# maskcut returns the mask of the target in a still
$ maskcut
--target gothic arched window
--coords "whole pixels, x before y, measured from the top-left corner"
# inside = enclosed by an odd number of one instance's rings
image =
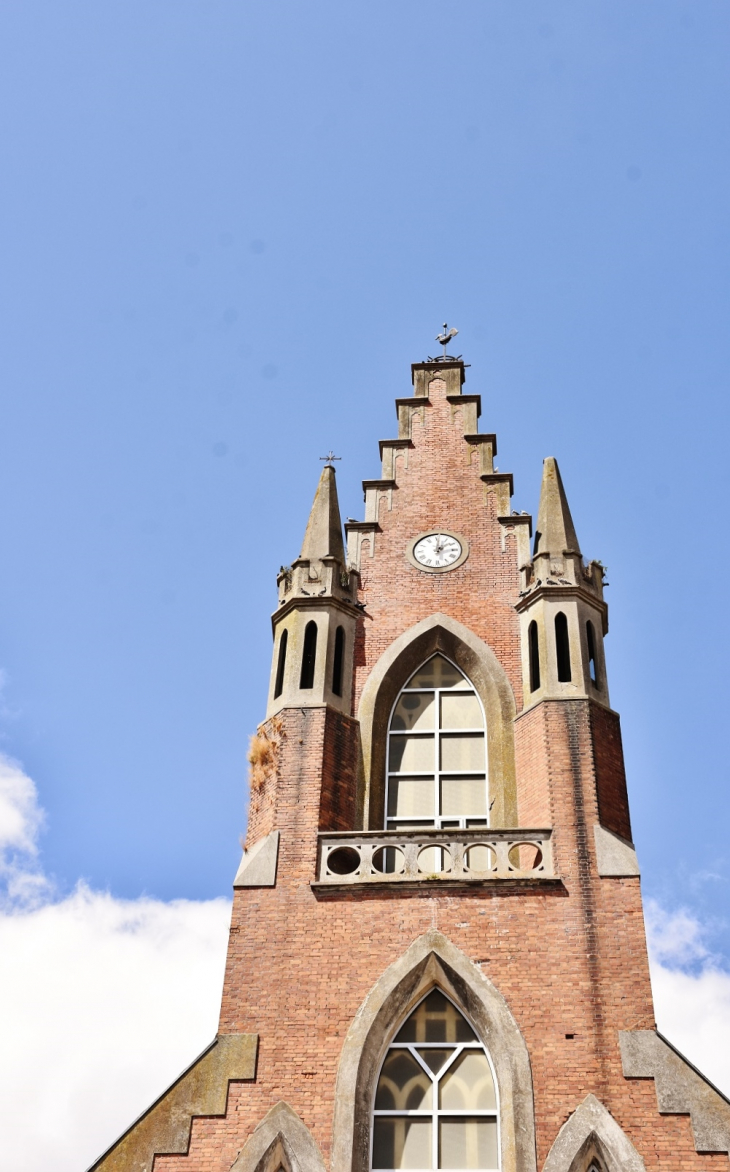
[[[592,684],[598,688],[598,675],[596,653],[596,641],[594,628],[592,623],[589,619],[586,623],[586,630],[589,673]]]
[[[468,1022],[440,990],[434,988],[410,1015],[393,1040],[381,1068],[375,1094],[372,1137],[372,1170],[470,1169],[488,1172],[499,1169],[498,1108],[495,1081],[489,1057]]]
[[[342,696],[342,686],[344,655],[345,641],[345,633],[342,625],[336,628],[332,675],[332,692],[338,696]]]
[[[540,687],[540,671],[539,638],[537,623],[534,620],[529,624],[528,633],[529,666],[530,680],[530,688],[531,692],[537,691]]]
[[[313,689],[314,683],[318,631],[316,621],[309,621],[305,628],[302,660],[300,678],[300,689]]]
[[[563,612],[558,612],[555,617],[555,631],[557,662],[557,674],[559,682],[571,682],[571,669],[570,644],[567,618]]]
[[[288,637],[288,630],[285,628],[282,633],[279,644],[277,667],[274,692],[274,698],[278,698],[281,694],[283,690],[286,664],[286,660]]]
[[[428,660],[408,681],[395,702],[390,718],[386,792],[386,828],[395,829],[422,826],[457,828],[487,825],[489,811],[486,764],[485,719],[481,702],[471,683],[454,664],[438,654]]]

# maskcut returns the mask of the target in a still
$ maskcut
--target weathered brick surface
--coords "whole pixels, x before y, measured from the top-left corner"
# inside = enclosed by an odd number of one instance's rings
[[[632,837],[619,716],[595,704],[592,708],[591,727],[594,745],[598,809],[601,825],[630,841]]]
[[[628,820],[620,739],[613,716],[585,700],[543,702],[518,717],[514,725],[520,824],[554,827],[555,864],[563,885],[548,889],[526,883],[509,895],[495,883],[458,894],[432,888],[422,892],[374,891],[317,897],[310,886],[315,877],[318,828],[347,829],[355,817],[357,723],[321,708],[283,710],[278,728],[262,729],[277,740],[276,760],[255,794],[249,842],[275,825],[282,831],[277,887],[236,890],[220,1023],[221,1032],[255,1031],[261,1037],[256,1081],[231,1084],[226,1117],[194,1120],[189,1155],[157,1157],[155,1172],[228,1172],[244,1142],[270,1107],[283,1098],[301,1115],[328,1161],[331,1148],[334,1088],[342,1041],[361,1003],[386,968],[423,932],[438,928],[488,975],[505,997],[528,1045],[534,1082],[539,1167],[562,1124],[590,1091],[597,1095],[624,1128],[651,1170],[728,1168],[726,1156],[696,1155],[688,1116],[658,1116],[654,1082],[623,1078],[617,1031],[654,1028],[639,879],[598,879],[592,831],[597,820],[625,835]],[[368,610],[358,632],[354,689],[357,698],[373,665],[397,635],[439,610],[469,627],[493,648],[510,679],[519,713],[522,704],[519,630],[515,608],[520,584],[514,537],[502,534],[495,494],[479,479],[476,450],[464,441],[461,413],[434,387],[424,423],[414,424],[412,450],[398,458],[391,510],[382,498],[374,558],[364,557],[361,594]],[[472,553],[462,566],[448,574],[421,574],[405,559],[406,542],[419,532],[442,527],[467,537]]]
[[[320,802],[319,829],[323,831],[342,831],[352,829],[355,824],[359,749],[359,726],[357,721],[327,708],[325,723]]]

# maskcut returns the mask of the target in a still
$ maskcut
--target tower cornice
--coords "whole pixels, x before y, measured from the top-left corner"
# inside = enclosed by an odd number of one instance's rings
[[[400,406],[413,407],[431,406],[428,396],[420,395],[407,397],[398,397],[395,399],[396,415]]]
[[[600,613],[602,621],[602,627],[604,635],[608,633],[608,604],[582,585],[567,585],[542,583],[533,588],[514,605],[519,614],[526,611],[539,599],[549,599],[553,601],[568,598],[579,599],[589,604]]]
[[[467,365],[460,359],[452,359],[450,360],[435,360],[411,364],[412,378],[412,382],[415,383],[416,377],[416,371],[423,370],[438,372],[443,370],[456,369],[460,370],[460,381],[462,385],[465,380],[465,370]]]
[[[334,609],[357,619],[363,614],[362,609],[352,602],[330,595],[297,595],[288,599],[271,615],[272,628],[275,632],[277,624],[293,610],[313,610]]]
[[[489,473],[481,474],[480,479],[486,484],[508,484],[509,488],[509,496],[511,497],[514,492],[513,473],[505,473],[493,472]]]
[[[414,449],[415,445],[412,439],[403,437],[394,439],[383,439],[379,441],[379,449],[381,461],[383,457],[383,451],[388,448],[395,449],[403,449],[405,448]],[[404,400],[404,402],[412,402],[412,400]],[[422,399],[418,402],[423,403]]]
[[[481,416],[481,394],[460,394],[446,394],[446,400],[453,406],[471,404],[475,404],[477,419]]]

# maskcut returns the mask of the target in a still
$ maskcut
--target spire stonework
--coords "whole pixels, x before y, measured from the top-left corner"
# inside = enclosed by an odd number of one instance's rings
[[[540,499],[532,559],[523,566],[523,586],[517,608],[521,615],[523,682],[526,707],[545,698],[589,698],[608,707],[609,699],[603,640],[608,628],[608,612],[603,597],[603,569],[599,561],[584,564],[557,461],[549,456],[544,462]]]
[[[347,569],[334,466],[323,467],[310,513],[299,558],[278,574],[279,606],[273,617],[274,645],[267,718],[286,707],[312,707],[327,704],[344,713],[350,714],[352,702],[352,669],[355,633],[358,616],[357,599],[358,575]]]

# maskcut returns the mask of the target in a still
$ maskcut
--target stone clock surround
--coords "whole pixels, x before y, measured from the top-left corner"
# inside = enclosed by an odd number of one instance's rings
[[[406,551],[406,558],[417,570],[427,573],[436,573],[441,574],[458,568],[465,562],[469,555],[469,545],[467,540],[464,536],[441,527],[437,529],[430,529],[418,534],[409,541]],[[461,548],[459,557],[447,565],[438,567],[423,565],[415,556],[414,550],[418,543],[426,537],[438,534],[449,537],[458,542]]]

